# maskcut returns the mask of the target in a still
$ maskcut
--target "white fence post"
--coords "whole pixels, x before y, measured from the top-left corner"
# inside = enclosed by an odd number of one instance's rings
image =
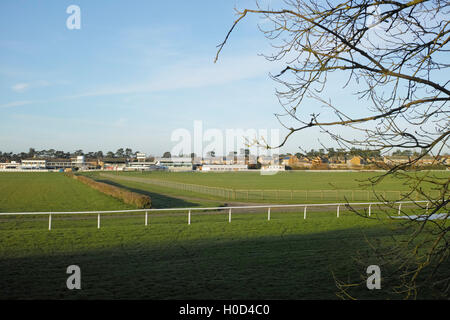
[[[173,208],[137,210],[125,210],[105,211],[93,211],[71,212],[55,212],[55,214],[67,214],[71,215],[78,214],[87,214],[92,215],[97,212],[98,216],[97,227],[99,230],[101,226],[101,214],[106,213],[131,212],[141,214],[143,210],[145,213],[145,226],[149,225],[149,220],[148,213],[155,211],[173,211],[180,212],[188,209],[188,224],[191,225],[191,216],[192,210],[224,210],[224,207],[210,207],[206,208],[202,207],[203,208]],[[304,219],[306,219],[308,206],[322,206],[331,207],[335,205],[337,206],[337,212],[336,212],[338,219],[340,216],[340,203],[329,203],[327,204],[305,204],[283,205],[276,205],[272,204],[268,205],[252,206],[241,206],[229,207],[229,222],[231,222],[231,214],[233,209],[242,209],[259,208],[257,209],[267,208],[267,219],[271,221],[271,207],[279,208],[286,207],[298,208],[303,207],[304,209]],[[0,216],[13,215],[24,215],[35,214],[44,216],[49,215],[48,230],[52,230],[52,219],[53,211],[49,212],[15,212],[11,213],[5,212],[0,212]],[[413,201],[393,202],[399,204],[398,210],[398,214],[400,214],[403,203],[422,203],[426,202],[426,210],[428,214],[431,200],[426,201]],[[368,213],[371,217],[371,206],[374,205],[385,204],[380,202],[372,203],[368,202],[362,203],[353,203],[356,205],[368,205]]]

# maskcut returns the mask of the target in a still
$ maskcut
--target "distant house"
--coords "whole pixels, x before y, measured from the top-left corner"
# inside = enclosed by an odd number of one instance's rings
[[[262,155],[257,158],[257,161],[263,166],[278,164],[279,162],[277,158],[273,156],[270,156]]]
[[[407,156],[386,156],[383,158],[383,162],[386,164],[391,165],[396,165],[406,163],[410,161],[409,157]]]
[[[418,164],[421,165],[434,165],[439,163],[438,159],[435,157],[430,156],[426,156],[424,157],[418,161]]]
[[[213,156],[209,156],[202,159],[202,164],[215,164],[219,165],[220,164],[224,164],[224,160],[223,157],[217,156],[211,157]]]
[[[284,171],[286,170],[284,165],[264,165],[261,167],[261,171],[266,172],[273,172]]]
[[[365,164],[365,162],[363,158],[359,156],[355,156],[348,160],[347,163],[350,166],[360,166]]]
[[[299,159],[294,155],[290,155],[281,159],[281,164],[285,166],[297,166],[299,163]]]

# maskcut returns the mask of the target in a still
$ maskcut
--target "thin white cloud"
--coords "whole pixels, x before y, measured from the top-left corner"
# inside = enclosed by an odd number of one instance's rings
[[[132,84],[117,86],[106,86],[93,91],[86,92],[64,97],[70,99],[86,97],[129,94],[142,93],[147,93],[172,90],[195,88],[200,88],[231,83],[242,80],[258,77],[264,77],[277,66],[272,63],[267,61],[261,57],[253,55],[241,58],[236,57],[229,59],[224,59],[215,64],[211,60],[199,60],[189,63],[184,62],[167,68],[150,80]]]
[[[40,81],[28,82],[21,82],[16,84],[11,87],[12,90],[19,93],[23,92],[31,88],[35,88],[44,87],[50,86],[50,83],[48,81],[42,80],[38,80]]]
[[[16,107],[33,104],[39,102],[35,100],[24,100],[22,101],[16,101],[0,105],[0,108],[9,108]]]
[[[266,77],[269,72],[275,70],[279,71],[276,64],[269,62],[263,58],[255,55],[249,55],[242,57],[225,57],[214,64],[212,59],[199,59],[191,61],[183,61],[165,68],[151,79],[134,83],[118,85],[107,85],[91,91],[81,92],[76,94],[56,97],[45,102],[56,101],[63,101],[88,97],[94,97],[143,93],[148,93],[173,90],[201,88],[226,84],[257,77],[261,78]],[[28,100],[24,101],[16,101],[0,105],[0,108],[16,107],[26,105],[43,102],[40,100]],[[26,83],[19,83],[15,85],[16,90],[25,90],[31,87],[42,86],[49,86],[50,83],[42,81],[30,84]]]
[[[14,85],[10,88],[14,91],[17,92],[22,92],[26,90],[28,87],[29,89],[30,84],[28,83],[18,83]]]

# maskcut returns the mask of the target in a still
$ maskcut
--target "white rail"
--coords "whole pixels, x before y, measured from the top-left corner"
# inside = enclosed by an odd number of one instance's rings
[[[200,207],[178,208],[156,208],[123,210],[89,211],[65,211],[57,212],[53,211],[45,212],[20,212],[0,213],[0,216],[5,215],[47,215],[51,214],[55,215],[76,214],[92,214],[115,213],[149,212],[172,211],[195,211],[216,210],[239,209],[248,209],[271,208],[312,207],[347,206],[356,205],[360,206],[365,205],[381,205],[396,204],[421,203],[427,203],[427,207],[429,202],[430,201],[424,200],[418,201],[405,201],[383,202],[372,202],[350,203],[342,202],[344,203],[330,203],[322,204],[324,203],[308,204],[274,204],[251,206],[213,207]]]
[[[50,212],[20,212],[0,213],[0,216],[27,215],[49,215],[49,225],[48,229],[51,230],[52,222],[52,215],[67,215],[90,214],[97,214],[97,228],[100,229],[100,218],[101,214],[110,213],[134,213],[145,212],[145,226],[148,226],[148,212],[175,211],[188,211],[188,224],[191,225],[191,211],[225,210],[228,210],[228,222],[231,223],[231,218],[232,210],[237,209],[260,209],[267,208],[268,219],[270,222],[270,213],[272,208],[304,208],[304,219],[306,219],[307,207],[337,207],[336,216],[339,218],[341,206],[368,206],[369,210],[369,217],[371,214],[371,209],[372,205],[399,205],[398,210],[399,215],[401,211],[402,204],[407,204],[426,203],[426,208],[428,212],[429,201],[425,200],[421,201],[406,201],[384,202],[372,202],[350,203],[338,203],[316,204],[276,204],[268,205],[246,206],[220,207],[169,208],[153,209],[112,210],[102,211],[81,211],[75,212],[71,211],[57,212],[52,211]]]

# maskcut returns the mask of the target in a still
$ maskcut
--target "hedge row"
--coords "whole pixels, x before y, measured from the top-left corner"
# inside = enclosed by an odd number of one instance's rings
[[[72,173],[65,174],[103,193],[119,199],[125,203],[133,205],[139,208],[151,208],[151,198],[148,196],[133,192],[105,183],[99,182],[85,176],[80,175],[76,175]]]

